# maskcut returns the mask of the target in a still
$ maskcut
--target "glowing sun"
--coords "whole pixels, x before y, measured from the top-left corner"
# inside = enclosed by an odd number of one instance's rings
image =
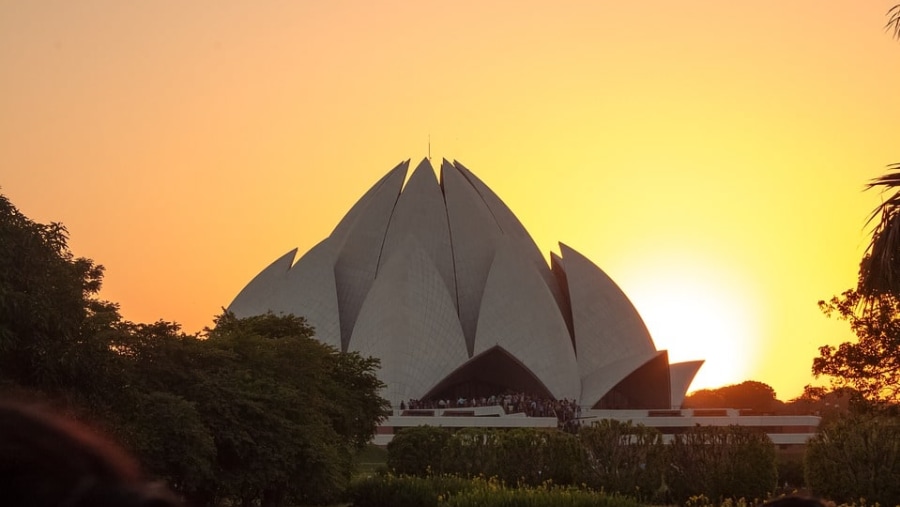
[[[671,363],[700,359],[706,360],[688,391],[744,382],[756,361],[754,342],[758,337],[752,294],[742,293],[732,278],[708,266],[699,266],[695,263],[689,266],[671,266],[665,271],[642,270],[621,278],[622,287],[642,317],[658,349],[667,349]]]

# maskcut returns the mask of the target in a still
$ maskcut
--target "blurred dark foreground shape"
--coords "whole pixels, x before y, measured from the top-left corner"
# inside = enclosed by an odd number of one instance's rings
[[[0,401],[0,504],[10,507],[175,507],[182,504],[164,485],[145,481],[136,462],[122,450],[86,427],[72,420],[55,415],[42,408]]]

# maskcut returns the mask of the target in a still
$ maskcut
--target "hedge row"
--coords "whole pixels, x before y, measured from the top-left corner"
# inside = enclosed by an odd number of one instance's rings
[[[774,446],[765,434],[742,427],[695,427],[677,437],[671,445],[663,444],[662,436],[656,429],[609,420],[581,430],[577,436],[555,430],[539,429],[465,429],[454,432],[440,427],[407,428],[396,435],[388,447],[388,466],[394,473],[418,476],[453,474],[466,477],[479,476],[495,477],[505,483],[535,487],[548,481],[562,485],[581,485],[600,490],[624,494],[646,502],[684,502],[692,496],[704,494],[712,498],[740,497],[764,498],[774,490],[777,478]]]
[[[389,474],[362,479],[351,486],[351,500],[354,507],[381,507],[389,505],[395,507],[513,507],[641,507],[634,499],[581,488],[560,486],[547,482],[534,486],[519,485],[511,488],[496,478],[486,479],[479,477],[463,479],[454,476],[432,475],[423,477],[407,476],[394,476]]]

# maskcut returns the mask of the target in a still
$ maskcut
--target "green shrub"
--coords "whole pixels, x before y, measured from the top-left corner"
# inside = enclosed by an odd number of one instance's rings
[[[437,507],[437,496],[431,485],[424,478],[410,477],[396,477],[389,475],[370,477],[352,483],[349,493],[350,500],[355,507],[382,507],[386,506],[403,507]]]
[[[558,484],[577,484],[581,462],[581,452],[577,438],[570,434],[553,429],[549,430],[543,429],[519,428],[495,433],[495,438],[486,441],[494,444],[493,450],[496,457],[492,461],[495,465],[495,469],[483,471],[485,476],[495,476],[509,484],[520,483],[535,486],[549,480]]]
[[[817,435],[809,441],[805,458],[806,483],[815,494],[840,502],[850,502],[863,498],[870,504],[877,502],[883,505],[900,505],[900,420],[896,417],[857,414],[839,418],[823,426]]]
[[[388,452],[387,467],[397,475],[425,475],[431,473],[441,474],[445,472],[443,462],[451,435],[449,430],[440,427],[428,426],[418,426],[404,429],[395,435],[387,447]]]
[[[482,478],[464,479],[452,476],[398,477],[389,475],[369,478],[355,482],[351,488],[351,499],[354,507],[476,507],[640,507],[636,500],[622,496],[606,494],[592,490],[558,486],[547,482],[535,487],[527,486],[510,487],[497,478],[487,479]]]
[[[784,488],[784,492],[787,492],[804,488],[806,484],[804,474],[803,454],[791,454],[779,453],[776,460],[778,475],[777,484],[779,488]]]
[[[387,474],[365,478],[352,483],[349,492],[349,497],[354,507],[435,507],[441,502],[450,497],[473,487],[471,480],[450,476],[440,476],[436,475],[427,477],[401,476]]]
[[[446,499],[446,506],[451,507],[639,507],[639,503],[633,499],[613,494],[606,494],[592,490],[558,486],[546,483],[536,487],[526,486],[511,488],[496,480],[475,479],[475,487],[461,492]]]
[[[716,427],[712,426],[698,426],[676,436],[670,447],[670,469],[666,477],[669,490],[676,501],[683,503],[693,496],[704,495],[716,502],[729,497],[738,498],[758,499],[766,498],[775,488],[777,477],[775,446],[765,433],[741,426]]]
[[[589,427],[581,429],[578,436],[584,451],[583,482],[594,488],[629,495],[644,501],[661,502],[665,501],[664,473],[667,463],[667,449],[658,430],[640,425],[635,426],[630,422],[621,422],[613,420],[603,420]]]
[[[577,438],[570,434],[554,429],[532,428],[499,429],[487,428],[468,428],[452,433],[445,429],[434,427],[407,428],[394,437],[388,448],[388,468],[397,474],[424,475],[446,473],[469,477],[478,476],[494,476],[510,484],[521,483],[537,485],[548,479],[561,484],[576,484],[580,479],[581,458],[582,454]]]
[[[465,428],[453,433],[448,443],[445,456],[445,472],[455,474],[462,476],[496,475],[499,467],[498,441],[501,430],[486,428]]]

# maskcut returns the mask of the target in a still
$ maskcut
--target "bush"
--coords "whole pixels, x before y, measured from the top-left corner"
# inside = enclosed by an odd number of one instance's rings
[[[452,476],[431,476],[427,477],[397,476],[387,474],[366,478],[352,483],[348,494],[354,507],[435,507],[446,498],[473,487],[472,482],[468,480]]]
[[[777,486],[784,489],[785,493],[795,490],[803,489],[806,485],[804,474],[803,454],[791,454],[779,453],[776,460],[778,475]]]
[[[674,499],[682,504],[693,496],[704,495],[716,502],[728,497],[741,498],[766,498],[775,488],[777,477],[775,446],[765,433],[740,426],[717,427],[711,426],[698,426],[676,436],[671,446],[670,472],[667,476],[667,483]]]
[[[401,507],[500,507],[640,507],[636,500],[616,495],[609,495],[591,490],[557,486],[546,482],[536,487],[523,486],[509,487],[497,478],[487,479],[482,478],[466,479],[448,476],[410,477],[396,477],[391,475],[371,478],[356,482],[351,489],[351,497],[354,507],[380,507],[384,506]]]
[[[488,451],[493,451],[496,457],[493,461],[495,469],[483,471],[485,476],[495,476],[510,484],[522,483],[535,486],[549,480],[559,484],[576,484],[581,462],[581,453],[577,438],[570,434],[555,430],[517,428],[496,433],[495,438],[485,441],[495,446]]]
[[[545,483],[536,487],[521,487],[511,488],[496,480],[475,479],[473,487],[448,498],[446,502],[448,507],[608,507],[639,507],[639,503],[633,499],[617,495],[572,487],[563,487]]]
[[[446,450],[445,461],[445,472],[469,477],[480,475],[496,475],[499,467],[498,440],[500,436],[500,430],[485,428],[466,428],[453,433]]]
[[[418,426],[420,427],[405,428],[395,435],[387,447],[388,452],[387,465],[389,470],[399,475],[417,475],[421,476],[431,473],[441,474],[445,472],[443,462],[451,435],[449,430],[440,427],[428,426]]]
[[[848,502],[864,497],[869,504],[877,502],[883,505],[900,505],[900,421],[896,417],[857,414],[842,417],[823,426],[817,435],[809,441],[805,458],[806,483],[814,493],[841,502]]]
[[[664,473],[667,462],[667,449],[658,430],[640,425],[635,426],[630,422],[621,422],[613,420],[604,420],[580,430],[579,437],[584,453],[583,481],[592,487],[633,496],[643,501],[665,502]]]
[[[397,474],[424,475],[446,473],[469,477],[478,476],[496,477],[510,484],[520,483],[537,485],[548,479],[560,484],[576,484],[580,479],[581,457],[582,453],[577,438],[570,434],[554,429],[519,428],[513,429],[469,428],[452,433],[444,428],[423,427],[405,429],[396,435],[388,447],[388,467]]]

